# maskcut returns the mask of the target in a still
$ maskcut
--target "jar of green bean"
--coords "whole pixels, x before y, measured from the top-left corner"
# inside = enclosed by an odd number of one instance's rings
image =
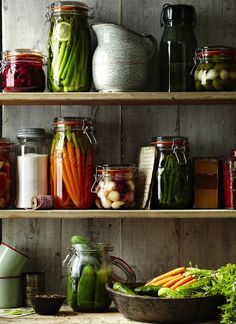
[[[189,153],[189,142],[187,137],[163,136],[157,136],[152,138],[151,146],[152,145],[156,146],[157,152],[157,158],[155,175],[154,180],[154,185],[153,200],[152,202],[153,208],[162,209],[175,209],[192,207],[192,165]]]
[[[74,1],[58,1],[48,5],[48,19],[50,23],[47,45],[47,82],[49,91],[56,92],[65,92],[88,91],[90,90],[92,80],[91,61],[91,41],[89,25],[87,20],[90,14],[90,9],[85,3]]]
[[[202,48],[198,48],[195,53],[195,64],[194,81],[195,89],[198,91],[232,91],[236,90],[236,50],[234,47],[220,46],[207,46]]]

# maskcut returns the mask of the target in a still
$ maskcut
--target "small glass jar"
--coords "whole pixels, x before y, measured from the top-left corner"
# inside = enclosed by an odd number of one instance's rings
[[[31,201],[33,196],[42,195],[47,195],[49,190],[48,179],[48,157],[49,149],[45,129],[39,128],[22,128],[17,130],[17,134],[18,144],[16,148],[16,208],[31,208]]]
[[[14,207],[15,203],[14,180],[14,170],[15,146],[13,142],[12,142],[7,138],[1,138],[0,141],[0,209],[4,209],[10,207]]]
[[[93,181],[93,176],[95,168],[94,159],[94,145],[97,143],[93,133],[93,123],[91,118],[77,117],[56,117],[53,122],[52,126],[54,133],[51,145],[50,166],[50,181],[51,195],[53,196],[55,208],[77,208],[82,209],[91,208],[94,203],[94,194],[90,192]]]
[[[86,4],[76,1],[56,1],[48,6],[48,18],[50,23],[50,27],[47,44],[47,82],[49,91],[56,92],[64,92],[89,91],[92,83],[92,66],[91,43],[90,29],[87,21],[90,9]]]
[[[113,248],[103,243],[90,243],[89,245],[85,244],[75,244],[69,249],[70,253],[68,254],[63,262],[63,266],[67,268],[67,303],[75,312],[102,312],[108,309],[111,303],[111,299],[106,290],[106,284],[110,284],[115,280],[121,280],[122,277],[126,278],[125,282],[136,283],[136,277],[131,267],[123,260],[114,256],[110,256],[109,252],[113,250]],[[117,267],[121,275],[116,275],[113,271],[113,266]]]
[[[34,50],[30,49],[14,49],[12,50],[8,50],[3,53],[2,68],[2,90],[5,92],[43,92],[45,89],[45,75],[43,70],[44,60],[43,56],[41,51]]]
[[[137,174],[137,168],[133,165],[111,165],[107,164],[102,166],[98,166],[96,169],[95,182],[93,186],[96,197],[95,203],[98,208],[111,209],[130,209],[135,207],[135,185]]]
[[[224,198],[224,207],[227,209],[236,209],[236,149],[231,150],[231,155],[229,159],[223,161],[223,178]]]
[[[152,204],[154,208],[158,208],[175,209],[192,207],[192,165],[189,153],[189,142],[187,137],[163,136],[152,137],[152,145],[156,146],[157,150],[156,175],[154,182],[154,192]]]
[[[232,91],[236,90],[236,50],[234,47],[230,47],[206,46],[207,47],[198,48],[195,53],[195,65],[194,80],[195,90],[200,91]]]

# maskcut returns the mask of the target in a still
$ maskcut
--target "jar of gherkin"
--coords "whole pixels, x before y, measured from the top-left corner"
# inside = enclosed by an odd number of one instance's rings
[[[170,209],[187,208],[192,207],[192,165],[189,153],[189,142],[187,137],[163,136],[152,137],[151,145],[156,146],[157,152],[157,160],[155,172],[154,183],[153,208],[163,208]]]
[[[91,66],[91,42],[89,25],[87,21],[91,10],[87,5],[81,2],[73,1],[58,1],[48,5],[48,19],[50,23],[47,45],[47,81],[49,91],[56,92],[65,92],[86,91],[90,91],[92,77]]]
[[[207,47],[198,48],[195,53],[195,68],[194,79],[195,89],[199,91],[225,91],[236,90],[236,49],[232,47],[220,46],[205,46]]]
[[[94,145],[97,143],[93,133],[93,121],[91,118],[79,117],[55,117],[52,126],[54,133],[51,145],[50,160],[50,183],[51,195],[53,198],[55,208],[71,208],[84,209],[91,208],[94,203],[94,195],[91,190],[95,168],[94,163]]]

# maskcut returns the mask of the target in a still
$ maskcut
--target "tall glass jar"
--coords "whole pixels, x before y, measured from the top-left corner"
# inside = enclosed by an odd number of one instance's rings
[[[49,5],[48,10],[48,16],[50,23],[50,28],[48,36],[47,49],[47,65],[48,77],[47,79],[49,91],[56,92],[65,92],[86,91],[90,90],[92,78],[91,65],[91,42],[89,25],[87,21],[90,10],[86,4],[76,1],[56,1]]]
[[[193,65],[194,52],[197,46],[197,41],[194,30],[196,23],[196,17],[195,8],[191,5],[176,5],[164,4],[161,15],[161,27],[164,26],[164,30],[160,44],[160,87],[162,91],[188,91],[194,89],[193,78],[190,73]]]
[[[137,172],[137,168],[133,165],[111,165],[107,164],[102,167],[98,166],[96,172],[94,188],[94,192],[96,193],[96,198],[95,203],[98,208],[111,209],[130,209],[135,207],[135,191]]]
[[[44,60],[43,56],[41,51],[29,49],[14,49],[12,50],[8,50],[3,53],[2,66],[2,90],[5,92],[40,92],[44,91],[45,87],[45,75],[43,70]]]
[[[231,157],[223,161],[223,179],[224,199],[224,207],[227,209],[236,209],[236,149],[231,150]]]
[[[51,194],[54,199],[54,204],[55,208],[78,208],[83,209],[92,207],[94,202],[94,195],[91,191],[95,166],[94,165],[94,144],[96,144],[96,140],[93,134],[93,123],[91,118],[77,117],[56,117],[53,122],[52,126],[54,133],[53,139],[51,144],[50,165],[50,182]]]
[[[18,144],[16,148],[16,208],[31,208],[31,201],[33,196],[42,195],[47,195],[49,191],[48,170],[48,165],[49,161],[48,157],[49,149],[45,129],[41,128],[22,128],[17,130],[17,134]]]
[[[197,49],[196,48],[195,58],[196,66],[195,64],[194,81],[195,89],[198,91],[232,91],[236,90],[236,50],[234,47],[218,46],[207,46]]]
[[[156,174],[154,184],[154,190],[153,207],[159,209],[157,208],[175,209],[192,207],[192,165],[189,153],[189,142],[187,137],[163,136],[152,137],[152,145],[156,146],[157,152]]]
[[[5,138],[0,138],[0,209],[2,209],[15,206],[15,185],[14,181],[15,177],[14,171],[15,167],[14,163],[15,155],[15,147],[14,143],[9,140],[11,139]]]

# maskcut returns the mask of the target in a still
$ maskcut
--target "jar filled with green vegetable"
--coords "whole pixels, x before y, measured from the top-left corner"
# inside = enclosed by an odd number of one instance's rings
[[[93,121],[91,118],[77,117],[56,117],[53,122],[52,126],[54,133],[51,145],[50,160],[50,182],[51,194],[54,200],[54,208],[76,208],[80,209],[91,208],[94,203],[94,195],[91,191],[95,169],[94,160],[94,145],[97,143],[93,133]]]
[[[198,91],[232,91],[236,90],[236,50],[234,47],[218,46],[205,46],[207,47],[198,48],[195,53],[195,65],[194,79],[195,89]]]
[[[164,4],[161,15],[161,27],[164,26],[164,30],[160,44],[160,87],[162,91],[188,91],[193,90],[194,86],[191,71],[193,64],[194,51],[197,46],[197,41],[194,30],[196,25],[196,15],[195,8],[191,5],[183,5],[175,4],[177,5]]]
[[[126,277],[125,282],[136,282],[136,277],[132,269],[126,262],[121,259],[114,256],[110,256],[109,252],[113,250],[112,246],[102,243],[93,243],[82,237],[74,234],[71,239],[72,246],[69,249],[69,253],[63,262],[63,266],[67,268],[67,303],[74,311],[91,312],[101,312],[107,310],[111,304],[111,300],[106,289],[106,284],[110,283],[114,280],[122,280],[120,276],[116,276],[113,271],[113,267],[115,266],[119,268],[119,273],[123,274]]]
[[[152,137],[152,145],[156,146],[157,150],[157,155],[156,170],[154,182],[153,208],[163,208],[170,209],[187,208],[192,207],[192,165],[189,153],[189,142],[187,137],[163,136]]]
[[[89,25],[87,20],[89,15],[90,9],[86,4],[75,1],[57,1],[49,5],[48,10],[48,18],[50,22],[50,28],[48,36],[47,49],[47,81],[49,91],[56,92],[65,92],[88,91],[90,90],[92,80],[91,61],[91,41]]]

